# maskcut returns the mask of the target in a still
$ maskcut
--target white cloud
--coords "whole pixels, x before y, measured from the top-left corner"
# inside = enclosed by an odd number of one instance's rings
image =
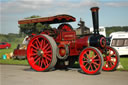
[[[48,9],[47,10],[56,8],[56,7],[61,10],[62,9],[67,9],[65,10],[69,9],[72,9],[79,8],[87,6],[94,6],[99,4],[94,0],[88,1],[90,0],[82,0],[78,3],[76,3],[70,2],[66,0],[67,1],[61,0],[62,1],[57,0],[59,1],[55,0],[17,0],[17,1],[2,3],[1,7],[2,12],[9,13],[7,12],[12,13],[18,13],[30,11],[35,10],[44,10]]]
[[[74,9],[85,8],[83,7],[89,6],[87,7],[98,6],[102,5],[111,6],[116,6],[114,7],[123,6],[128,6],[128,2],[112,2],[104,3],[104,4],[99,2],[98,0],[80,0],[80,1],[76,3],[72,1],[72,3],[70,0],[70,2],[67,0],[14,0],[16,1],[5,2],[1,4],[0,12],[1,11],[3,13],[9,14],[7,13],[18,14],[28,12],[39,10],[43,11],[46,10],[51,10],[55,9],[63,11],[63,10],[66,11],[64,10],[72,11]]]
[[[128,1],[124,1],[126,2],[111,2],[105,3],[106,6],[110,6],[117,7],[128,7]]]

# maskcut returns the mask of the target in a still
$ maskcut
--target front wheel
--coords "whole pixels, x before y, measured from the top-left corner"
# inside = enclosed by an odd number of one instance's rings
[[[101,53],[97,48],[93,47],[88,47],[84,49],[81,53],[79,57],[79,63],[82,70],[87,74],[95,74],[99,73],[102,69],[103,62],[103,58]]]
[[[120,57],[116,49],[113,48],[109,46],[107,46],[106,49],[106,54],[103,54],[104,60],[104,65],[102,69],[105,71],[112,71],[116,70],[116,69],[119,64]]]

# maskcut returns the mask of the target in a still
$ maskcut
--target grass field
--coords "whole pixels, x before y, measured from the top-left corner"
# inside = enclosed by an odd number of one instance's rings
[[[122,63],[123,68],[118,69],[121,70],[125,70],[126,71],[127,70],[128,72],[128,55],[127,57],[123,57],[123,55],[120,59],[121,65]]]
[[[21,43],[23,39],[24,38],[20,38],[16,41],[15,39],[13,42],[8,42],[11,44],[11,48],[5,49],[0,49],[0,64],[14,64],[18,65],[16,64],[23,65],[28,65],[28,64],[27,60],[17,60],[9,59],[3,60],[2,57],[3,55],[7,53],[7,54],[13,52],[13,51],[17,46],[18,44],[22,44]]]
[[[15,42],[11,42],[13,43],[9,43],[11,44],[11,48],[7,49],[0,49],[0,64],[13,64],[24,65],[28,65],[28,64],[27,60],[20,60],[8,59],[4,60],[2,59],[2,55],[6,54],[4,53],[9,53],[13,52],[13,51],[17,46],[19,43]]]
[[[18,43],[13,42],[9,43],[11,44],[11,48],[7,49],[0,49],[0,56],[1,58],[3,54],[13,52],[13,51],[17,46]]]
[[[28,65],[28,64],[27,60],[17,60],[9,59],[3,60],[2,57],[3,54],[13,52],[13,51],[17,46],[18,43],[14,42],[12,42],[11,45],[12,45],[11,48],[7,49],[0,49],[0,64],[10,64],[23,65]],[[124,67],[117,70],[121,70],[122,72],[122,70],[127,71],[128,71],[128,56],[123,57],[123,55],[120,59],[121,65]],[[75,67],[79,67],[79,65],[77,61],[74,66]]]

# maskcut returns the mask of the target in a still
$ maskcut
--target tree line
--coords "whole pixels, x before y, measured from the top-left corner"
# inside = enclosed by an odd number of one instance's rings
[[[128,33],[128,26],[113,26],[109,27],[105,27],[106,31],[106,35],[109,36],[112,32],[123,31],[127,31]]]

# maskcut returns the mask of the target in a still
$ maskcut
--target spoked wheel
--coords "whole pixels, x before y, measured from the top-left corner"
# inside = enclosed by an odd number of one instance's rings
[[[93,47],[88,47],[84,49],[81,53],[79,57],[79,63],[82,70],[87,74],[96,74],[100,72],[102,70],[103,58],[101,53],[97,48]]]
[[[107,46],[106,49],[107,53],[105,54],[103,54],[104,60],[104,65],[102,69],[106,71],[112,71],[116,70],[117,67],[119,63],[120,57],[117,51],[115,51],[117,50],[109,46]]]
[[[54,67],[57,61],[56,56],[56,49],[57,47],[55,41],[50,36],[46,35],[42,34],[44,35],[38,35],[32,38],[29,43],[27,49],[27,58],[30,65],[34,70],[39,71],[47,71],[53,67]]]

